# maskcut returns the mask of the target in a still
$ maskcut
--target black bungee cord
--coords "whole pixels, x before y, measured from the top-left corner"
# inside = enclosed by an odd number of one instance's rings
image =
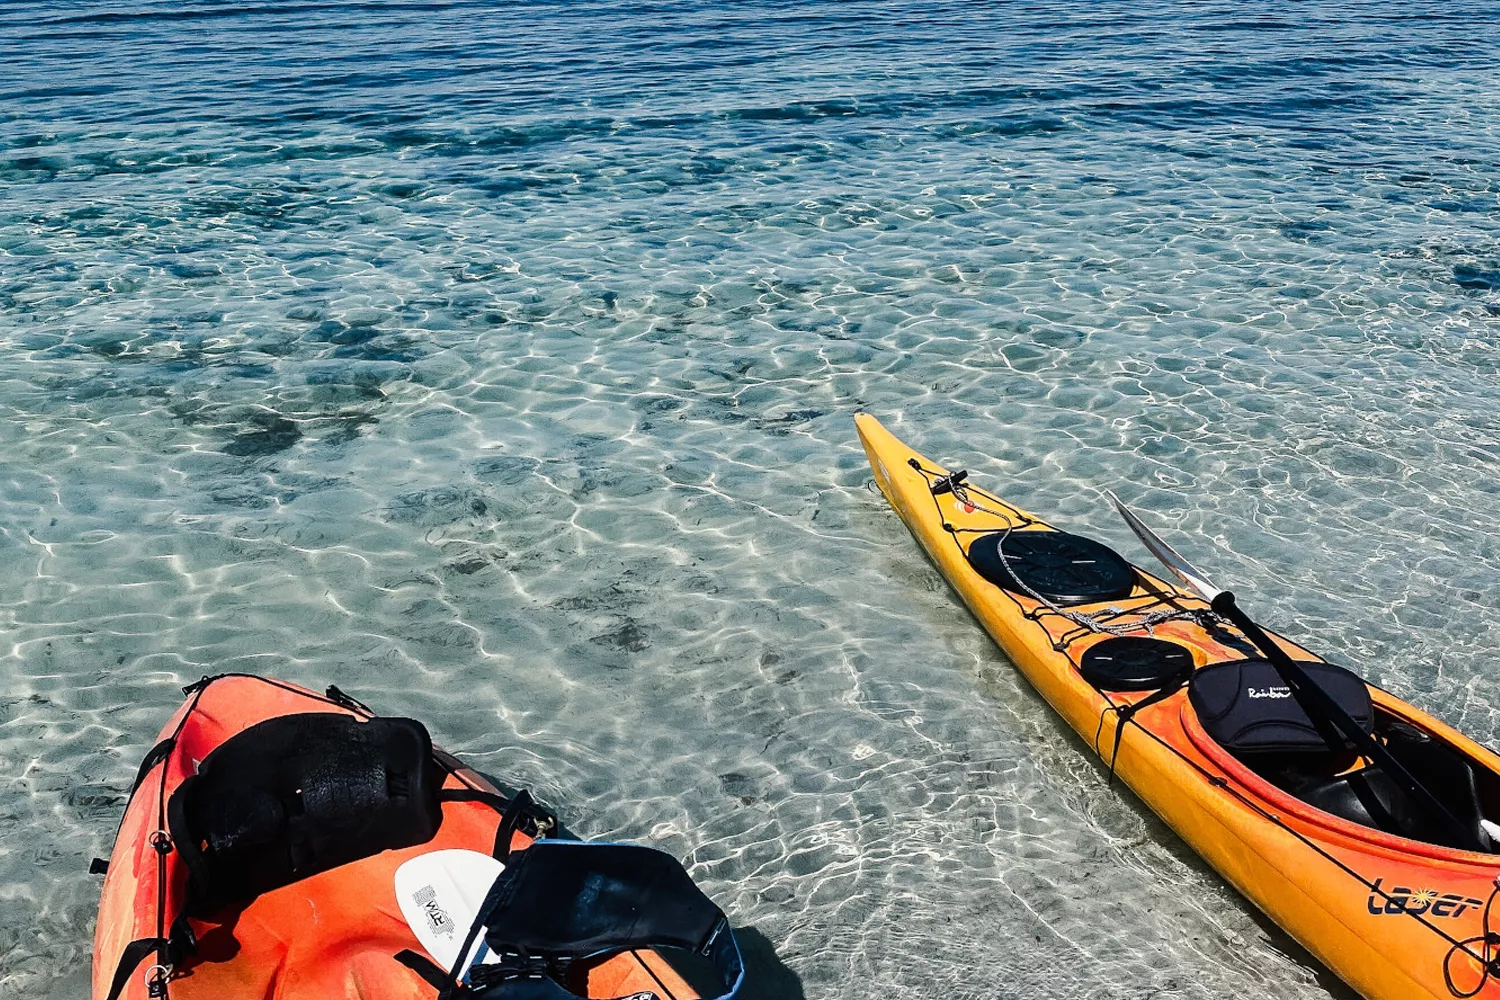
[[[1491,910],[1500,892],[1500,876],[1497,876],[1483,911],[1481,926],[1483,933],[1454,943],[1445,956],[1443,966],[1445,984],[1453,996],[1462,1000],[1476,996],[1483,990],[1492,976],[1500,975],[1500,934],[1491,929]],[[1460,952],[1478,961],[1480,965],[1480,980],[1471,990],[1463,991],[1456,986],[1452,973],[1452,961]],[[1477,955],[1469,946],[1480,943],[1480,950]]]

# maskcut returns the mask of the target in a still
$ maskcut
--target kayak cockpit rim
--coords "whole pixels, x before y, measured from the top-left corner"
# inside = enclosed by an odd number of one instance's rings
[[[1291,817],[1303,823],[1389,852],[1396,857],[1420,856],[1431,859],[1477,865],[1493,871],[1496,864],[1496,854],[1449,847],[1389,832],[1341,817],[1312,805],[1281,788],[1220,746],[1204,729],[1191,705],[1183,698],[1180,708],[1180,724],[1193,747],[1242,790],[1241,798],[1259,800],[1258,810],[1280,821],[1284,817]],[[1500,782],[1500,773],[1493,762],[1480,759],[1436,729],[1446,728],[1383,690],[1371,685],[1371,694],[1378,713],[1419,729],[1460,755],[1473,766],[1483,767],[1496,782]]]

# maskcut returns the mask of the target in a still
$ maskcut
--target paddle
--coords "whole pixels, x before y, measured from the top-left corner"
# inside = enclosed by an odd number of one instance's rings
[[[1322,732],[1330,722],[1363,755],[1371,759],[1419,805],[1440,821],[1461,848],[1488,853],[1491,847],[1483,841],[1480,831],[1466,828],[1434,794],[1394,758],[1386,748],[1369,734],[1239,607],[1232,592],[1218,588],[1143,523],[1111,490],[1105,494],[1139,539],[1175,578],[1209,603],[1214,612],[1233,623],[1257,647],[1285,681],[1300,707]]]
[[[489,890],[504,868],[503,864],[489,855],[462,849],[442,849],[418,855],[404,862],[394,874],[394,890],[401,911],[417,940],[443,971],[459,968],[464,975],[476,963],[497,963],[500,957],[488,951],[482,938],[471,942],[463,963],[459,965],[459,951]]]

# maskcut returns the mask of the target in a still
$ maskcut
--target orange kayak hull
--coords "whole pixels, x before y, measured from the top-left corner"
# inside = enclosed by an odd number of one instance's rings
[[[401,913],[394,889],[395,870],[408,859],[435,850],[458,848],[490,853],[500,820],[495,808],[473,801],[444,802],[443,820],[433,840],[411,848],[386,851],[261,895],[223,925],[193,923],[199,944],[193,955],[170,973],[171,1000],[434,1000],[437,990],[394,957],[403,950],[423,950]],[[128,943],[158,935],[158,857],[152,837],[164,827],[163,804],[211,751],[246,728],[274,717],[307,712],[339,712],[365,719],[367,712],[292,684],[250,676],[215,678],[193,694],[163,727],[158,740],[177,739],[173,753],[149,770],[125,811],[103,887],[94,945],[92,998],[105,1000]],[[650,990],[665,1000],[695,1000],[696,995],[658,954],[644,951],[621,954],[585,971],[587,997],[619,997]],[[444,788],[498,792],[486,779],[439,751],[437,755],[446,772]],[[161,926],[170,927],[186,883],[186,868],[173,851],[166,856],[167,906]],[[148,1000],[146,979],[153,956],[134,971],[122,995],[123,1000]],[[517,832],[511,849],[523,850],[531,840]]]

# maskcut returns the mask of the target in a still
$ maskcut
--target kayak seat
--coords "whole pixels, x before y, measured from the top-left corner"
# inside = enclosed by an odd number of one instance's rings
[[[1071,605],[1108,602],[1126,598],[1134,589],[1137,575],[1130,563],[1107,546],[1087,537],[1055,530],[996,531],[982,535],[973,541],[967,553],[970,564],[984,579],[1012,593],[1034,598],[1038,595],[1054,604]]]
[[[1472,849],[1472,844],[1452,844],[1444,826],[1411,800],[1395,781],[1377,766],[1367,766],[1357,771],[1329,778],[1306,778],[1286,789],[1309,804],[1346,820],[1410,839],[1462,849]],[[1394,758],[1411,773],[1418,776],[1465,827],[1479,832],[1483,813],[1473,765],[1452,749],[1403,723],[1392,723],[1384,730],[1386,748]]]
[[[743,964],[735,938],[722,911],[698,889],[677,859],[653,849],[629,845],[571,842],[543,839],[513,856],[490,890],[470,932],[471,940],[482,926],[487,946],[500,959],[497,963],[471,966],[468,979],[479,1000],[580,1000],[564,986],[569,968],[578,960],[635,949],[670,947],[696,952],[709,960],[719,981],[718,1000],[733,1000],[743,983]],[[468,954],[467,942],[457,953]]]
[[[1266,660],[1254,658],[1204,666],[1194,673],[1188,685],[1188,699],[1205,732],[1225,750],[1258,771],[1275,770],[1286,767],[1297,771],[1330,773],[1329,765],[1338,760],[1352,762],[1353,745],[1329,726],[1319,727],[1310,720],[1275,667]],[[1368,733],[1373,729],[1373,707],[1367,685],[1355,673],[1334,664],[1308,661],[1299,664],[1312,680]],[[1325,730],[1335,739],[1332,746],[1324,737]]]
[[[184,912],[200,918],[321,872],[391,849],[425,843],[435,835],[442,821],[440,791],[445,776],[433,757],[430,736],[420,722],[399,718],[377,718],[361,721],[342,713],[302,713],[267,719],[223,742],[200,763],[197,773],[183,781],[168,801],[168,831],[190,874]]]

